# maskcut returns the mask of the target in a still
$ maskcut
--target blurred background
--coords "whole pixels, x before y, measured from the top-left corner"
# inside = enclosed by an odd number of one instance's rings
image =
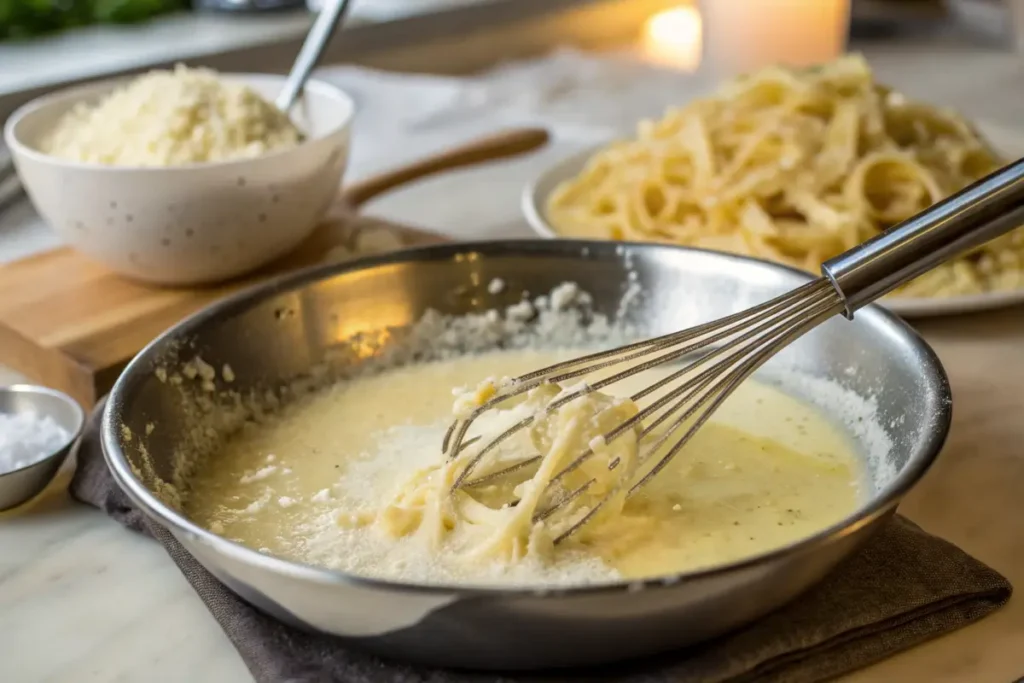
[[[357,102],[356,139],[349,178],[380,171],[504,125],[543,125],[554,133],[554,144],[530,163],[542,164],[582,144],[634,129],[637,119],[657,114],[711,88],[727,75],[777,62],[808,64],[826,62],[847,50],[864,52],[881,78],[911,95],[953,107],[986,122],[1017,126],[1021,37],[1024,33],[1024,0],[543,0],[355,0],[319,61],[319,76],[347,90]],[[34,98],[74,85],[186,63],[227,72],[285,74],[289,70],[319,10],[322,0],[0,0],[0,121]],[[525,160],[473,172],[504,191],[497,198],[464,196],[457,205],[432,203],[438,230],[476,221],[475,237],[524,233],[517,205],[519,188],[538,171]],[[57,243],[29,205],[0,144],[0,264]],[[390,195],[380,212],[396,221],[421,218],[417,201],[437,188],[431,182]]]
[[[218,69],[279,72],[287,69],[321,0],[0,0],[0,116],[48,89],[71,82],[168,65],[180,60],[198,61]],[[525,57],[565,45],[606,49],[618,46],[642,46],[646,58],[686,69],[694,66],[700,53],[701,20],[698,9],[684,0],[357,0],[347,23],[344,41],[336,37],[322,64],[352,62],[398,70],[449,73],[473,71],[503,60]],[[849,5],[851,38],[855,41],[899,41],[927,35],[953,33],[1001,49],[1015,44],[1014,4],[1020,0],[823,0],[805,5]]]

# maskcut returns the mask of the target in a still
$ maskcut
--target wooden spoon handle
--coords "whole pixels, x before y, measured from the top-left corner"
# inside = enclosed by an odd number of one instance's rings
[[[342,196],[349,206],[356,208],[371,199],[394,188],[436,173],[518,155],[540,148],[549,140],[549,134],[544,128],[525,128],[510,130],[482,138],[396,169],[365,179],[343,189]]]

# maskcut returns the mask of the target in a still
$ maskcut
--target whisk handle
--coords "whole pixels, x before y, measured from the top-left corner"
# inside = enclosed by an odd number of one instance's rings
[[[844,300],[846,317],[852,318],[855,311],[903,284],[949,260],[1013,229],[1024,224],[1024,158],[996,171],[959,192],[866,242],[825,262],[822,266],[822,274],[830,280]]]

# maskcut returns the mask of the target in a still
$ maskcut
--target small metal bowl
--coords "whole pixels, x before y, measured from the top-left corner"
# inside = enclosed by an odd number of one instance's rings
[[[77,402],[65,394],[49,388],[31,385],[14,385],[0,388],[0,414],[13,414],[28,412],[49,417],[69,434],[67,441],[59,448],[31,464],[9,472],[0,472],[0,511],[16,507],[35,497],[46,488],[66,458],[72,445],[78,437],[85,422],[85,414]]]

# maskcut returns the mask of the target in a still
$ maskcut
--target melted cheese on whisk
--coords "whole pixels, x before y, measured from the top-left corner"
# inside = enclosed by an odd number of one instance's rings
[[[728,562],[786,545],[842,519],[858,507],[864,471],[847,437],[810,406],[764,384],[749,380],[725,403],[674,460],[635,496],[616,500],[565,542],[551,546],[559,526],[576,517],[557,517],[550,526],[531,523],[550,476],[638,408],[626,398],[672,370],[651,370],[612,387],[614,395],[593,394],[546,415],[482,461],[470,480],[540,453],[541,463],[486,485],[448,493],[473,447],[448,464],[441,453],[441,439],[451,419],[451,387],[470,385],[480,377],[517,374],[581,354],[523,350],[493,353],[407,367],[351,380],[287,406],[277,418],[241,433],[199,470],[185,508],[198,523],[241,543],[285,558],[368,576],[427,583],[516,584],[573,584],[664,575]],[[593,477],[598,481],[580,502],[577,514],[626,479],[641,476],[635,434],[611,442],[561,485],[568,490]],[[494,434],[550,402],[557,387],[543,387],[509,408],[486,412],[474,426],[475,433]],[[617,457],[622,461],[611,473],[606,466]]]
[[[530,390],[524,399],[511,407],[485,413],[466,438],[481,437],[461,451],[457,457],[416,473],[380,515],[379,524],[392,538],[418,533],[433,551],[441,551],[448,532],[457,527],[475,527],[480,537],[477,547],[469,550],[472,556],[515,562],[530,554],[551,558],[555,539],[600,503],[593,525],[621,512],[638,462],[639,425],[607,443],[602,436],[640,411],[635,402],[597,392],[587,393],[551,411],[548,407],[559,398],[582,387],[564,389],[548,383]],[[451,491],[464,469],[479,460],[468,482],[534,458],[534,452],[541,456],[537,463],[480,486],[467,486]],[[478,406],[495,394],[493,382],[485,382],[480,388],[457,396],[453,414],[465,417],[469,406]],[[526,417],[534,417],[532,426],[501,442],[486,461],[477,457],[485,446]],[[535,522],[538,513],[586,484],[587,488],[559,513]],[[590,448],[593,456],[554,483],[554,476]],[[589,525],[584,526],[579,538],[586,539]]]

